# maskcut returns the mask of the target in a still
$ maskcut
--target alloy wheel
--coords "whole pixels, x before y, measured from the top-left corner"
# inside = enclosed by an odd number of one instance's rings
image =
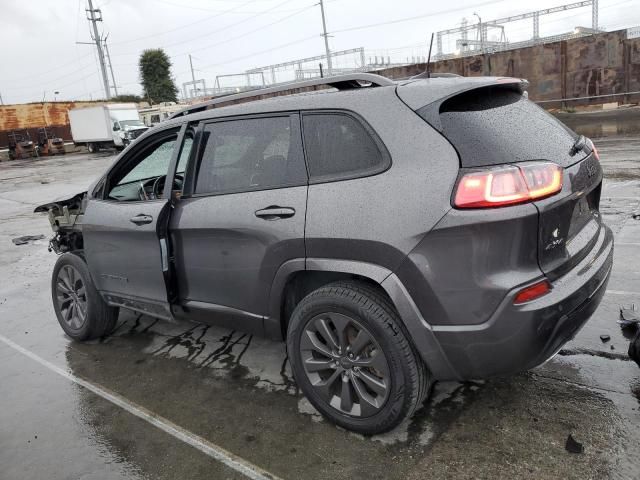
[[[87,303],[86,288],[81,276],[77,270],[71,265],[65,265],[59,270],[56,282],[56,296],[59,308],[62,318],[68,326],[74,330],[78,330],[85,324],[87,313]]]
[[[337,313],[323,313],[312,318],[303,330],[300,344],[301,358],[307,378],[319,396],[327,403],[340,412],[356,417],[370,417],[380,411],[384,406],[388,398],[391,387],[389,366],[385,355],[372,334],[358,321],[348,316]]]

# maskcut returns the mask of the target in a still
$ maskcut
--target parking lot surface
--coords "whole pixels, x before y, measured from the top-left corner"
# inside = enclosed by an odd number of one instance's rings
[[[323,420],[299,392],[289,370],[284,345],[235,331],[189,323],[170,323],[122,311],[114,335],[101,341],[82,344],[70,342],[57,324],[50,297],[50,275],[56,256],[46,251],[50,230],[46,217],[31,213],[36,205],[83,190],[114,160],[109,154],[77,154],[61,157],[0,163],[0,474],[1,479],[206,478],[410,479],[433,478],[640,478],[640,368],[626,357],[628,341],[617,323],[620,305],[640,304],[640,221],[632,217],[640,211],[640,136],[606,138],[597,142],[606,176],[601,203],[603,218],[616,235],[614,268],[605,298],[595,315],[575,339],[547,364],[516,376],[462,384],[451,382],[436,384],[432,396],[412,419],[387,434],[367,438],[339,429]],[[582,454],[568,453],[564,446],[569,433],[585,447]],[[14,246],[13,237],[44,234],[47,238]],[[606,334],[612,338],[606,343],[599,338]]]

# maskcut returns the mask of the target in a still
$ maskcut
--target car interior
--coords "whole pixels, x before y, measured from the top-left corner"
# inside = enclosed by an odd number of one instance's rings
[[[106,199],[124,202],[153,200],[163,198],[166,176],[174,149],[177,141],[177,133],[149,145],[114,172],[109,181],[111,187]],[[181,192],[183,186],[187,160],[189,156],[193,142],[193,134],[187,133],[172,186],[172,191]]]

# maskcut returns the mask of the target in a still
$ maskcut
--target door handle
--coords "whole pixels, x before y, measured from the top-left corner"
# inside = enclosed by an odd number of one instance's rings
[[[256,216],[265,220],[275,220],[283,218],[289,218],[295,215],[295,209],[288,207],[271,206],[264,209],[258,210],[255,213]]]
[[[142,214],[138,214],[140,215],[135,216],[130,219],[131,222],[139,226],[142,225],[151,223],[153,221],[153,217],[149,215]]]

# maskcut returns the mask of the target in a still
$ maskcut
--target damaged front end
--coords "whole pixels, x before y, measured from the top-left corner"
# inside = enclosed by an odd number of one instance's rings
[[[87,195],[85,191],[68,198],[59,200],[38,206],[33,213],[47,213],[50,224],[54,234],[49,243],[49,250],[59,254],[83,249],[82,219],[85,208]]]

